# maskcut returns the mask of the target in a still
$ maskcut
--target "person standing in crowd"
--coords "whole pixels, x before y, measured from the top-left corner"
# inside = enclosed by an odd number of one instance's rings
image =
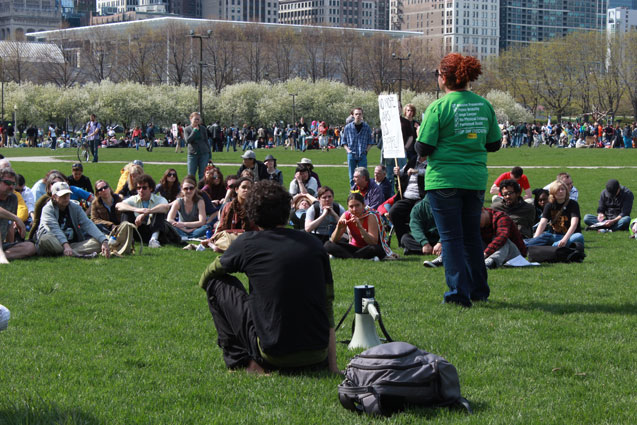
[[[98,163],[98,151],[100,143],[101,123],[97,122],[95,114],[90,114],[90,120],[86,126],[86,137],[90,147],[93,158],[92,162]]]
[[[188,147],[187,160],[188,175],[196,176],[200,179],[204,178],[204,172],[209,160],[211,159],[210,146],[207,139],[207,132],[206,128],[201,122],[201,115],[197,112],[193,112],[190,116],[191,125],[187,126],[184,130],[185,141]]]
[[[425,184],[442,244],[446,283],[449,289],[444,295],[444,302],[470,307],[473,301],[487,300],[490,295],[480,233],[480,219],[488,173],[486,168],[487,152],[497,151],[500,147],[501,135],[493,107],[488,101],[469,90],[469,83],[476,80],[481,73],[481,63],[475,58],[452,53],[444,57],[435,73],[440,87],[446,94],[427,108],[416,146],[417,153],[422,157],[428,157],[428,170],[425,177]]]
[[[154,125],[153,123],[149,123],[147,128],[146,129],[146,142],[147,140],[146,147],[147,151],[152,152],[152,151],[154,147],[155,139],[155,130]]]
[[[356,108],[352,110],[354,120],[345,126],[342,137],[342,143],[347,153],[347,157],[349,172],[350,185],[354,185],[354,172],[357,167],[367,167],[367,154],[373,144],[371,129],[368,124],[363,121],[363,112],[362,108]]]

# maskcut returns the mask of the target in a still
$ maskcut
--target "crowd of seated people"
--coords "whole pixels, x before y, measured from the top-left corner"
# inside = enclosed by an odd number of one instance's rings
[[[123,166],[116,188],[103,178],[92,184],[81,163],[72,164],[70,176],[57,169],[49,171],[29,189],[22,175],[15,173],[6,159],[0,160],[0,169],[7,175],[0,190],[0,228],[4,250],[0,254],[1,262],[30,255],[58,255],[91,256],[101,253],[108,257],[107,237],[123,222],[135,224],[144,243],[153,248],[168,244],[184,245],[188,240],[199,240],[203,246],[215,248],[214,239],[220,232],[237,233],[258,230],[246,215],[245,202],[254,182],[267,179],[283,185],[283,174],[278,170],[275,157],[269,154],[262,163],[253,151],[245,151],[236,175],[224,176],[220,169],[210,162],[201,180],[186,175],[181,181],[175,168],[166,169],[158,183],[146,172],[140,160]],[[330,187],[322,186],[309,158],[300,160],[288,186],[291,196],[290,226],[318,237],[332,257],[379,259],[393,257],[386,230],[391,229],[405,255],[432,255],[438,257],[424,263],[430,267],[442,266],[442,247],[424,185],[424,176],[427,170],[426,158],[413,157],[404,167],[391,170],[398,176],[393,187],[387,187],[386,169],[381,166],[375,167],[373,180],[367,168],[359,166],[354,173],[354,183],[343,206],[334,201],[338,195]],[[530,183],[520,167],[514,167],[511,172],[502,174],[490,188],[495,200],[483,211],[482,230],[486,264],[490,268],[500,267],[513,255],[525,255],[529,246],[548,245],[563,247],[575,243],[584,244],[582,220],[589,226],[585,229],[606,232],[629,229],[633,193],[613,178],[601,192],[597,214],[588,214],[582,219],[577,199],[579,194],[569,173],[560,172],[552,183],[530,192]]]

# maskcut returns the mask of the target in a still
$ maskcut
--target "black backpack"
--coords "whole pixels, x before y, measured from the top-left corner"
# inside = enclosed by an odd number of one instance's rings
[[[563,263],[577,262],[581,263],[586,256],[583,244],[576,242],[564,247],[550,246],[528,246],[528,257],[529,261],[543,263],[541,262],[554,263],[558,262]]]
[[[392,342],[371,348],[353,358],[348,365],[345,374],[345,379],[338,387],[339,400],[346,409],[366,414],[390,416],[409,405],[422,406],[460,406],[471,414],[471,409],[467,400],[461,397],[458,374],[454,366],[442,357],[427,352],[405,342]]]

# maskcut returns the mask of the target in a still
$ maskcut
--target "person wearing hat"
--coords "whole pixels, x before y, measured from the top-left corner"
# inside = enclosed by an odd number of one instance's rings
[[[101,251],[105,257],[110,258],[110,252],[106,237],[99,229],[87,216],[83,209],[77,204],[71,201],[71,190],[67,182],[56,182],[51,189],[52,197],[43,208],[39,226],[36,236],[36,245],[39,255],[45,255],[56,256],[60,255],[69,256],[80,256],[93,255]]]
[[[623,185],[622,187],[617,179],[611,179],[607,182],[605,190],[601,192],[597,210],[597,216],[590,214],[586,214],[583,221],[588,225],[595,229],[616,231],[617,230],[628,230],[634,197],[633,193]]]
[[[80,163],[75,163],[72,167],[72,176],[67,177],[67,181],[70,186],[75,186],[87,191],[91,193],[95,193],[90,180],[87,176],[83,175],[83,165]]]
[[[316,179],[318,188],[322,186],[318,175],[315,171],[314,173],[314,167],[312,162],[311,159],[307,158],[303,158],[296,164],[299,166],[305,166],[309,171],[310,172],[310,176],[315,178]]]
[[[250,150],[246,150],[242,156],[243,163],[238,170],[237,175],[241,176],[242,172],[247,169],[251,170],[254,175],[254,181],[269,180],[269,176],[266,165],[264,163],[257,160],[254,151]]]
[[[282,172],[276,168],[277,166],[277,161],[274,157],[270,154],[265,157],[264,162],[267,168],[268,176],[268,180],[277,182],[282,185],[283,183],[283,179]]]

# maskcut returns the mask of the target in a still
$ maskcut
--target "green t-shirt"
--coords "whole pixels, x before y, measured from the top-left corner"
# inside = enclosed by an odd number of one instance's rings
[[[450,188],[457,188],[475,190],[485,190],[488,176],[486,165],[487,157],[486,144],[498,141],[502,138],[492,105],[485,99],[469,91],[458,91],[448,93],[442,98],[432,103],[426,110],[417,140],[436,148],[428,158],[428,167],[425,179],[426,190]]]

